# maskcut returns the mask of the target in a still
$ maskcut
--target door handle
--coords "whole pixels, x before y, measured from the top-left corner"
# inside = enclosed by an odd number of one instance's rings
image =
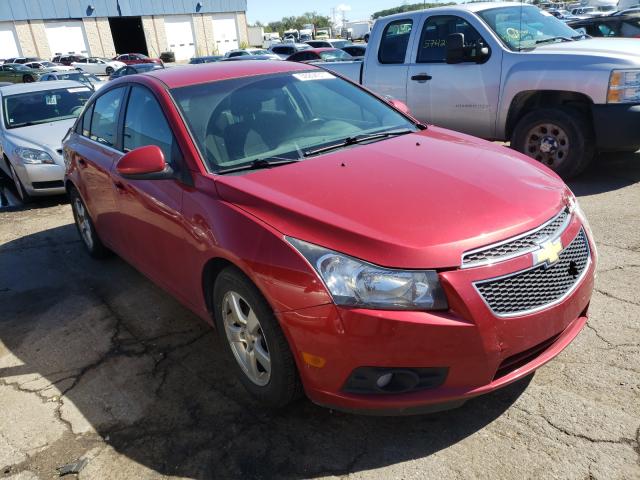
[[[425,73],[421,73],[416,75],[411,76],[411,80],[416,81],[423,83],[427,81],[432,79],[432,76]]]

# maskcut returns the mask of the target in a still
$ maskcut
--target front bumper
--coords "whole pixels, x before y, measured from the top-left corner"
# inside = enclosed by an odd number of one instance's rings
[[[439,274],[451,305],[448,312],[385,311],[339,308],[331,304],[280,313],[280,319],[296,357],[307,395],[316,403],[340,410],[371,414],[404,414],[421,413],[457,407],[468,399],[503,387],[526,376],[555,357],[576,337],[587,321],[587,312],[594,282],[595,250],[591,243],[592,256],[585,274],[570,294],[559,303],[531,314],[507,318],[495,316],[472,285],[476,281],[499,276],[529,267],[531,260],[527,255],[490,266],[453,270]],[[422,368],[447,368],[448,372],[445,381],[437,387],[398,394],[354,394],[345,392],[345,383],[357,367]],[[581,225],[575,219],[563,235],[563,245],[576,235]],[[324,359],[323,367],[313,366],[304,361],[303,352]]]
[[[64,181],[65,167],[57,164],[14,164],[14,168],[27,193],[32,196],[40,196],[65,194]]]
[[[604,105],[592,105],[593,124],[596,137],[596,144],[599,150],[614,151],[634,151],[640,149],[640,105],[620,104],[608,104]]]

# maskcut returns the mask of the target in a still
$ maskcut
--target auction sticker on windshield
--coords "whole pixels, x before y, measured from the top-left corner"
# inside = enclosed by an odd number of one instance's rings
[[[337,78],[328,72],[305,72],[301,73],[293,74],[293,77],[301,81],[317,80],[328,79],[332,79]]]

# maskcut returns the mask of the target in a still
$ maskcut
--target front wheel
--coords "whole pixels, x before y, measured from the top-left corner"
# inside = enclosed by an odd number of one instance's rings
[[[225,345],[225,350],[236,366],[236,372],[242,384],[251,395],[266,405],[278,408],[290,403],[301,395],[302,390],[294,359],[287,341],[273,312],[258,290],[249,279],[234,267],[228,267],[218,275],[214,288],[214,313],[216,326],[221,340]]]
[[[76,226],[84,245],[90,256],[94,258],[103,258],[109,255],[109,251],[103,244],[98,236],[87,209],[77,190],[71,189],[70,196],[71,205]]]
[[[572,178],[583,172],[591,162],[595,154],[595,144],[589,123],[585,117],[580,111],[568,108],[542,108],[530,112],[520,119],[514,130],[511,142],[513,148],[544,164],[566,179]]]
[[[31,83],[35,81],[35,79],[30,75],[24,75],[23,78],[23,83]]]

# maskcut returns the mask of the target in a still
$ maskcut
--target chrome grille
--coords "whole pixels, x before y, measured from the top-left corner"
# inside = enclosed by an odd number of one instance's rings
[[[582,228],[572,242],[560,253],[558,261],[551,265],[541,264],[530,269],[512,274],[508,276],[475,283],[475,287],[492,311],[498,316],[510,316],[533,312],[550,306],[563,300],[581,280],[589,265],[590,253],[588,241],[585,233]]]
[[[564,230],[569,223],[570,217],[569,211],[565,208],[554,217],[539,227],[533,230],[499,243],[477,249],[464,253],[462,257],[462,267],[466,268],[493,263],[522,255],[537,249],[540,244],[547,240],[558,237]]]

